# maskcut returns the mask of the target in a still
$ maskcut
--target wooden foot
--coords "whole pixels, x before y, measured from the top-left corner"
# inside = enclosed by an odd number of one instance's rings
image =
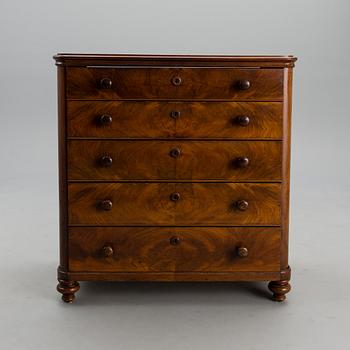
[[[280,281],[272,281],[268,284],[268,288],[273,292],[273,296],[272,298],[274,301],[281,302],[285,300],[286,298],[285,294],[289,292],[291,289],[291,287],[289,283],[289,280],[282,280]]]
[[[71,303],[74,301],[75,297],[75,293],[80,289],[80,284],[76,281],[67,281],[69,280],[58,279],[59,282],[57,286],[57,291],[61,293],[62,295],[62,300],[67,303]]]

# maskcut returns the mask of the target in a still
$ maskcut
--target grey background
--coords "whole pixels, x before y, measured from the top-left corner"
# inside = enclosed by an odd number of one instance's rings
[[[4,349],[97,349],[109,347],[115,349],[264,349],[268,348],[303,349],[345,348],[349,344],[348,313],[350,305],[349,258],[350,239],[349,224],[349,112],[349,1],[282,1],[224,1],[166,0],[140,1],[90,1],[58,0],[0,1],[0,160],[0,235],[1,239],[0,286],[0,347]],[[265,283],[210,284],[143,284],[83,283],[75,305],[62,304],[55,290],[58,249],[56,74],[52,55],[57,52],[133,53],[258,54],[294,54],[298,56],[295,72],[294,87],[290,264],[293,269],[292,290],[286,303],[278,304],[269,301]]]

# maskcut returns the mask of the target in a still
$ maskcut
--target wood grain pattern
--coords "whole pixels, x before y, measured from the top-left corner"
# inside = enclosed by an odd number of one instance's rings
[[[282,143],[278,141],[223,141],[219,142],[209,141],[99,141],[95,140],[83,141],[72,141],[68,142],[68,179],[73,180],[201,180],[259,181],[281,181],[281,151]],[[243,157],[248,158],[249,162],[248,166],[242,168],[238,160]],[[105,156],[111,157],[112,163],[106,166],[100,161]]]
[[[282,229],[281,252],[281,265],[282,269],[290,269],[288,260],[289,242],[289,209],[290,187],[290,170],[291,148],[291,125],[292,103],[292,91],[293,69],[285,69],[284,80],[285,78],[284,89],[284,94],[285,100],[283,112],[283,142],[282,173],[283,179],[281,191],[281,202],[282,214],[281,223]]]
[[[246,184],[224,183],[216,184],[206,183],[70,183],[68,187],[69,199],[69,225],[139,225],[143,226],[152,225],[226,225],[233,226],[256,225],[266,226],[280,224],[280,184]],[[99,203],[104,200],[110,200],[113,204],[112,210],[107,211],[100,209]],[[249,207],[243,212],[236,207],[236,202],[243,199],[249,203]],[[174,193],[179,193],[180,197],[179,201],[171,201],[170,196]]]
[[[290,268],[288,264],[288,241],[292,68],[296,59],[292,56],[122,55],[59,54],[54,57],[58,66],[60,195],[60,265],[58,269],[59,291],[67,303],[73,301],[80,280],[141,281],[233,281],[268,280],[275,301],[283,301],[290,288]]]
[[[272,281],[280,278],[280,271],[242,271],[220,272],[146,272],[95,272],[91,272],[87,271],[79,272],[66,271],[58,270],[58,276],[66,276],[69,280],[88,281],[115,281],[119,282],[128,281],[133,282],[137,281],[160,282],[222,282],[247,281]]]
[[[278,271],[280,267],[279,256],[280,232],[279,228],[176,228],[172,227],[156,228],[69,228],[69,242],[70,258],[69,263],[71,271],[79,271],[140,272],[219,272],[242,271]],[[241,247],[245,247],[248,251],[248,256],[242,258],[238,256],[237,251]],[[108,256],[104,255],[103,248],[107,246],[112,248],[113,254]],[[180,241],[175,245],[171,244],[171,240],[175,237]]]
[[[114,68],[75,68],[69,67],[67,71],[67,99],[105,99],[109,100],[130,99],[181,99],[192,100],[201,99],[240,100],[283,101],[283,69],[240,69],[218,68],[214,69],[200,68],[128,68],[124,67]],[[100,89],[100,81],[106,78],[111,79],[112,85],[110,89]],[[239,82],[246,79],[250,81],[251,87],[246,90],[241,90],[237,87]],[[181,77],[181,85],[176,85],[172,82],[174,77]]]
[[[282,139],[282,114],[283,104],[279,102],[183,102],[135,101],[69,101],[67,104],[68,136],[73,137],[125,138],[209,138],[232,139],[248,139],[252,138],[265,139]],[[99,120],[102,115],[110,115],[114,121],[109,125],[102,125]],[[238,122],[238,116],[249,116],[249,125],[241,126]],[[175,119],[170,116],[173,111],[180,112],[180,116]]]
[[[58,152],[59,174],[59,220],[60,260],[60,269],[67,269],[68,265],[68,256],[67,252],[68,240],[67,234],[68,216],[67,210],[68,210],[67,170],[66,165],[67,154],[66,143],[66,134],[67,130],[66,119],[66,103],[65,94],[66,90],[65,87],[66,71],[65,67],[57,67],[58,112]]]

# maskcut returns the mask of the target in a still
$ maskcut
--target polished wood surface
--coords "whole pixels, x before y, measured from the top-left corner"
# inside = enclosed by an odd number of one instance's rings
[[[281,180],[281,166],[282,162],[281,155],[282,143],[278,141],[223,141],[219,142],[207,141],[97,141],[93,140],[85,141],[70,140],[68,144],[68,180],[192,180],[215,180],[272,182]]]
[[[58,111],[58,143],[59,187],[59,237],[60,247],[59,252],[60,258],[59,267],[62,269],[68,269],[68,258],[67,254],[68,248],[68,212],[68,199],[67,176],[67,159],[66,136],[67,129],[66,120],[66,101],[65,97],[66,87],[65,83],[66,77],[66,71],[64,67],[58,66],[57,69]]]
[[[109,100],[132,99],[168,99],[172,100],[181,99],[190,100],[203,99],[236,100],[242,101],[246,100],[279,101],[283,100],[283,71],[279,69],[240,69],[218,68],[214,69],[202,68],[182,68],[178,67],[166,68],[139,68],[120,67],[116,68],[70,68],[67,73],[67,99],[96,99]],[[104,85],[103,81],[110,80],[110,85]],[[249,82],[249,88],[243,82]],[[175,83],[177,77],[179,82]]]
[[[117,228],[85,228],[71,228],[69,232],[70,267],[72,271],[80,271],[139,272],[218,272],[241,271],[279,271],[279,260],[280,232],[279,228],[198,228],[185,227],[177,228],[172,227],[154,228]],[[108,254],[104,254],[107,248]]]
[[[290,170],[291,148],[291,125],[292,103],[292,87],[293,71],[290,69],[284,69],[284,97],[283,128],[283,138],[282,161],[282,172],[283,182],[282,180],[281,203],[282,214],[281,221],[282,232],[281,249],[281,266],[282,270],[289,268],[289,261],[288,257],[289,253],[289,211],[290,189]]]
[[[60,227],[60,262],[57,288],[65,302],[72,302],[79,287],[79,281],[268,281],[275,301],[283,301],[290,290],[290,271],[288,255],[292,69],[296,58],[292,56],[112,55],[58,54],[55,58],[58,67]]]
[[[57,66],[75,67],[102,66],[162,66],[169,67],[167,66],[214,67],[253,67],[282,68],[287,67],[292,68],[297,58],[291,55],[248,55],[244,56],[240,55],[179,55],[139,54],[96,54],[58,53],[54,58]]]
[[[74,301],[75,297],[75,293],[79,291],[80,287],[79,283],[76,281],[72,281],[65,279],[58,278],[58,282],[59,282],[56,288],[58,292],[62,293],[62,300],[67,303],[71,303]]]
[[[67,105],[68,131],[68,136],[75,137],[122,138],[196,138],[241,139],[282,139],[282,128],[283,104],[279,102],[163,102],[155,101],[151,102],[137,101],[68,101]]]
[[[132,282],[137,281],[160,282],[224,282],[247,281],[269,281],[281,279],[281,271],[241,271],[219,272],[146,272],[90,272],[92,271],[75,272],[59,269],[58,270],[58,276],[64,280],[81,281],[118,281],[116,282],[128,281]]]
[[[268,284],[268,288],[273,292],[273,300],[280,302],[284,301],[286,299],[286,295],[291,289],[291,287],[288,280],[280,280],[278,281],[272,281]]]
[[[196,183],[70,183],[68,187],[69,197],[69,224],[74,225],[200,225],[280,225],[280,185],[276,184]],[[103,210],[100,203],[106,200],[112,201],[113,207],[109,210]],[[248,201],[248,208],[242,210],[237,206],[240,200]],[[180,198],[176,200],[171,197],[177,192]]]

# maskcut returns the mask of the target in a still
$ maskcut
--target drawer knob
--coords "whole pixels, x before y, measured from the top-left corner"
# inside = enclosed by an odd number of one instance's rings
[[[239,157],[235,159],[234,162],[235,165],[240,168],[247,168],[250,162],[248,158],[246,157]]]
[[[103,89],[110,89],[112,86],[112,80],[109,78],[102,78],[100,81],[100,87]]]
[[[249,205],[247,201],[245,200],[239,200],[236,202],[236,206],[240,211],[244,211],[247,210],[247,209]]]
[[[113,255],[114,253],[114,251],[112,247],[110,246],[105,246],[102,248],[102,252],[105,257],[109,257]]]
[[[178,148],[175,148],[171,150],[169,154],[170,154],[171,157],[176,158],[180,156],[181,152],[182,151]]]
[[[112,165],[113,161],[112,157],[108,155],[105,155],[100,157],[99,161],[101,165],[101,166],[106,167],[110,167]]]
[[[110,211],[112,208],[113,204],[111,200],[104,200],[100,202],[100,206],[103,210],[108,211]]]
[[[177,110],[172,110],[170,114],[171,118],[176,119],[178,119],[180,117],[181,113],[181,112]]]
[[[182,84],[182,80],[180,76],[176,76],[172,78],[171,81],[173,85],[178,86]]]
[[[240,258],[244,258],[247,257],[249,253],[248,254],[248,249],[245,247],[238,247],[237,250],[237,254]]]
[[[173,237],[171,237],[170,240],[170,244],[172,245],[176,245],[180,244],[180,238],[175,236]]]
[[[99,120],[99,124],[105,126],[109,125],[111,124],[113,120],[111,116],[106,114],[104,114],[100,116]]]
[[[240,115],[235,118],[235,121],[238,125],[243,126],[248,126],[250,122],[250,119],[248,115]]]
[[[248,90],[251,86],[251,84],[249,80],[243,79],[244,80],[239,80],[237,84],[238,89],[243,90]]]
[[[173,192],[170,196],[170,199],[175,202],[180,200],[180,194],[176,192],[174,194]]]

